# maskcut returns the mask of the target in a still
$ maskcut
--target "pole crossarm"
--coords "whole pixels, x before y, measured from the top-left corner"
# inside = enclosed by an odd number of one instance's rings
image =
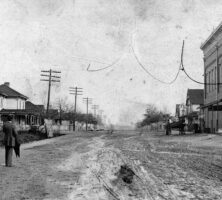
[[[60,82],[60,80],[51,80],[51,82]]]
[[[49,77],[49,75],[45,74],[41,74],[41,76],[45,76]]]
[[[46,71],[48,70],[41,70],[41,72],[48,72],[49,74],[50,70]]]
[[[47,106],[46,114],[49,119],[49,112],[50,98],[51,90],[52,82],[60,82],[60,80],[58,80],[62,77],[53,75],[53,73],[61,73],[61,71],[55,71],[51,69],[49,70],[41,70],[41,73],[45,73],[46,74],[41,74],[39,75],[43,77],[47,77],[50,79],[40,79],[40,81],[47,81],[49,83],[48,86],[48,91]]]
[[[82,90],[70,89],[68,90],[71,91],[76,91],[74,92],[78,91],[76,92],[82,92]]]
[[[68,87],[71,89],[78,89],[76,90],[80,89],[84,89],[83,88],[77,87]]]
[[[53,70],[50,72],[55,73],[61,73],[61,71],[55,71]]]
[[[62,78],[60,76],[56,76],[52,75],[51,77],[56,78]]]
[[[68,94],[77,95],[84,95],[82,94],[74,93],[70,93]]]

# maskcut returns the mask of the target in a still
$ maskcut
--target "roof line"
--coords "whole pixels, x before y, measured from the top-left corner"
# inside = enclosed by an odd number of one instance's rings
[[[217,33],[218,31],[222,26],[222,21],[217,27],[217,28],[213,30],[209,37],[205,40],[205,42],[201,44],[200,49],[203,50],[204,46],[209,42],[213,35]]]
[[[17,94],[16,96],[26,99],[28,99],[28,97],[15,90],[8,86],[4,84],[0,85],[1,86],[5,86],[9,88],[11,90]],[[5,96],[10,98],[11,97],[16,97],[12,95],[10,95]],[[5,94],[0,92],[0,93],[5,95]]]

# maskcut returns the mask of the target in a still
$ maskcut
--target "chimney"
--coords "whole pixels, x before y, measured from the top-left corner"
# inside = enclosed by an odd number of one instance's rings
[[[10,86],[10,82],[6,82],[3,84],[9,87]]]

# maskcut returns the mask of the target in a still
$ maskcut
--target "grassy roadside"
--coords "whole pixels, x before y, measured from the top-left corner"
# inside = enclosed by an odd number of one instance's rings
[[[47,139],[47,136],[44,134],[37,132],[19,131],[21,132],[18,132],[19,138],[19,140],[21,143],[22,144],[31,142],[36,141]],[[1,130],[0,135],[0,147],[4,146],[3,145],[3,140],[4,134]],[[56,137],[64,135],[65,134],[61,134],[57,133],[53,135],[55,136],[53,137]]]

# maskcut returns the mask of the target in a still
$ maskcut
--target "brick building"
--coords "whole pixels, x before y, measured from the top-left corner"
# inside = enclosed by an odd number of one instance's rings
[[[204,43],[200,47],[203,52],[204,58],[204,84],[205,82],[204,89],[204,106],[202,106],[203,111],[204,115],[204,121],[206,130],[212,132],[217,132],[219,128],[222,128],[222,84],[217,84],[222,82],[222,70],[221,66],[222,56],[222,22],[211,34]]]

